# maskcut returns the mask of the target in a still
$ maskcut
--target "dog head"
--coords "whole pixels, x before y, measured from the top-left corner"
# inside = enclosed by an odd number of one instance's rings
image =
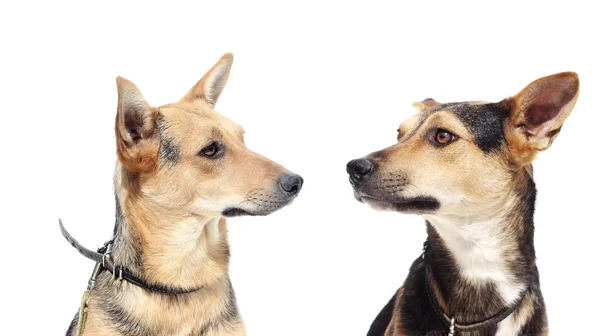
[[[347,166],[356,199],[378,209],[420,214],[428,214],[470,217],[484,213],[494,207],[502,207],[514,176],[519,171],[528,170],[537,153],[550,147],[576,102],[579,89],[578,74],[567,72],[544,77],[533,82],[516,95],[496,103],[468,102],[442,104],[430,99],[413,104],[420,111],[400,125],[396,144],[362,158],[350,161]]]
[[[292,202],[302,188],[303,180],[299,175],[293,174],[278,164],[248,149],[244,143],[244,130],[231,120],[215,111],[214,107],[228,79],[233,59],[232,54],[225,54],[179,102],[158,107],[149,106],[136,86],[126,79],[118,77],[117,82],[119,97],[115,131],[119,161],[128,177],[121,180],[128,181],[128,193],[143,195],[147,201],[183,216],[193,214],[213,216],[266,215]]]

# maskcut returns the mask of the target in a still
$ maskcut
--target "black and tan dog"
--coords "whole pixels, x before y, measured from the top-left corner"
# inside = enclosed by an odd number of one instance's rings
[[[550,147],[576,102],[579,89],[578,76],[574,73],[561,73],[536,80],[515,96],[496,103],[470,102],[440,104],[431,99],[414,104],[421,111],[400,125],[397,144],[348,163],[347,168],[356,198],[374,208],[421,215],[425,218],[428,237],[423,254],[413,263],[406,281],[373,322],[368,335],[546,335],[548,331],[544,301],[541,293],[533,243],[533,216],[536,191],[532,176],[531,164],[537,153]]]
[[[232,54],[225,54],[179,102],[158,107],[150,107],[132,82],[119,77],[117,83],[119,96],[115,130],[118,156],[115,178],[117,214],[112,251],[109,256],[111,265],[118,265],[117,272],[108,267],[98,275],[88,303],[84,335],[246,335],[245,328],[237,308],[234,294],[228,274],[229,252],[225,217],[244,215],[266,215],[287,205],[296,197],[302,186],[302,178],[246,148],[242,128],[213,109],[227,81],[233,59]],[[120,280],[122,268],[155,290],[148,290],[132,281]],[[78,335],[77,316],[66,335]]]

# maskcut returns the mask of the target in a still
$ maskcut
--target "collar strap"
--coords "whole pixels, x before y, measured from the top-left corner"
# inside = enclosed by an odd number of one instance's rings
[[[428,298],[437,315],[450,330],[450,335],[454,335],[454,330],[461,332],[473,332],[499,323],[513,313],[521,304],[528,292],[528,288],[527,288],[521,292],[519,298],[511,305],[503,309],[491,317],[487,319],[473,323],[467,324],[457,323],[454,317],[450,317],[444,312],[437,299],[430,289],[431,276],[429,270],[428,264],[425,261],[425,286]],[[425,255],[428,245],[427,240],[424,245],[422,258],[425,259]]]
[[[98,267],[100,267],[98,273],[105,270],[112,274],[114,279],[124,280],[141,288],[148,290],[165,294],[184,294],[194,292],[202,288],[200,287],[190,289],[180,288],[174,288],[166,285],[158,284],[150,284],[134,274],[125,267],[116,265],[114,264],[110,255],[112,246],[114,240],[112,239],[107,242],[95,252],[86,248],[73,238],[65,228],[61,220],[59,218],[59,224],[61,232],[65,239],[83,256],[96,262]]]

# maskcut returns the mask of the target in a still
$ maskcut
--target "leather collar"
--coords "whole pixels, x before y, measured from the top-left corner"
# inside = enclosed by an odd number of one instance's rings
[[[435,295],[430,288],[431,277],[426,257],[426,254],[428,246],[428,241],[426,240],[423,246],[423,252],[422,257],[425,262],[425,286],[428,298],[436,313],[436,314],[449,329],[449,336],[454,335],[454,331],[465,332],[471,332],[480,330],[499,323],[513,313],[521,304],[528,292],[528,288],[527,288],[521,292],[518,299],[511,305],[503,309],[491,317],[484,320],[471,323],[460,323],[455,320],[454,317],[450,317],[444,312]]]
[[[192,288],[190,289],[184,288],[175,288],[164,284],[148,283],[123,266],[115,265],[110,255],[112,246],[114,240],[112,239],[107,242],[95,252],[86,248],[74,239],[65,228],[61,220],[59,218],[59,224],[61,232],[66,240],[81,254],[87,258],[96,262],[95,274],[105,270],[112,274],[114,279],[124,280],[141,288],[148,290],[165,294],[184,294],[197,291],[203,287]],[[94,274],[90,281],[95,281],[95,276]]]

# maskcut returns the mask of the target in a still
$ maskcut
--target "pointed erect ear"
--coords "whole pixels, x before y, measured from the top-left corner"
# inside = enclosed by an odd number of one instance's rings
[[[420,102],[414,102],[412,105],[420,112],[421,112],[427,108],[441,104],[431,98],[428,98]]]
[[[156,118],[156,111],[148,105],[138,88],[130,81],[121,77],[117,77],[118,99],[118,105],[117,116],[115,126],[115,131],[117,143],[117,153],[122,164],[129,170],[136,173],[145,171],[154,164],[155,156],[153,155],[155,122]]]
[[[512,151],[522,164],[529,164],[538,152],[548,149],[561,129],[565,120],[570,114],[576,102],[579,91],[579,82],[578,75],[573,72],[564,72],[541,78],[531,83],[515,96],[505,100],[510,108],[510,112],[505,132]]]
[[[221,58],[180,101],[193,102],[202,98],[209,106],[214,107],[219,97],[227,82],[233,61],[233,54],[227,53],[221,57]]]

